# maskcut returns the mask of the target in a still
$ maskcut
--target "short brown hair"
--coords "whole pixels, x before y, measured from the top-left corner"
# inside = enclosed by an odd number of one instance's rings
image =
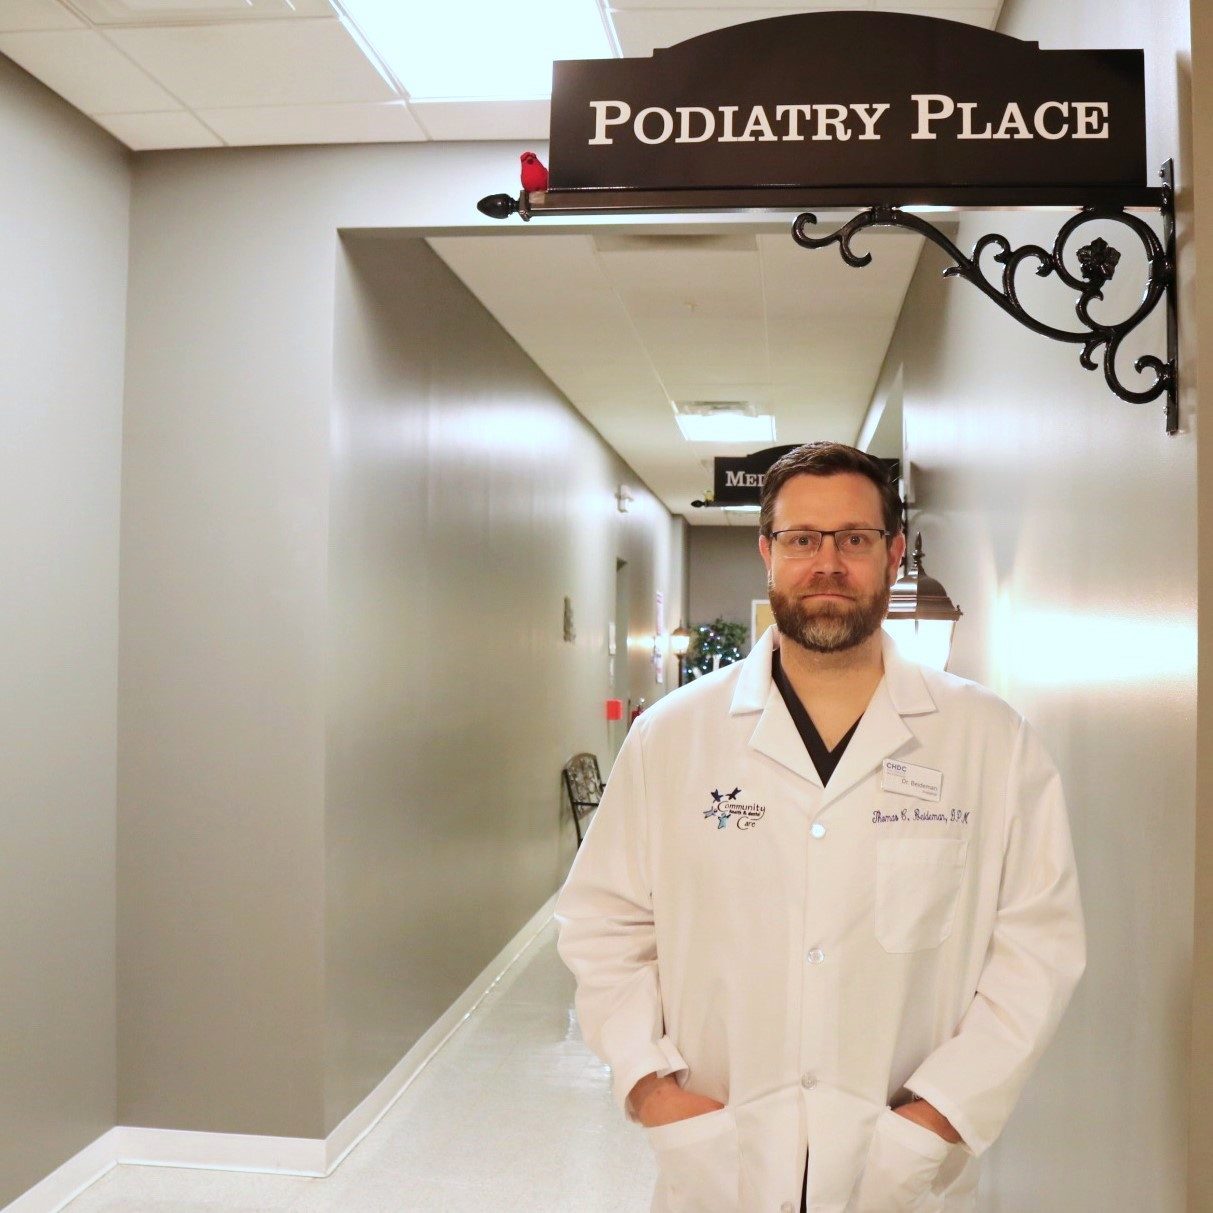
[[[891,478],[884,464],[874,457],[853,447],[834,442],[820,441],[799,446],[780,457],[767,472],[762,486],[759,525],[760,533],[769,537],[772,532],[775,501],[782,486],[790,479],[798,475],[829,476],[845,473],[857,473],[871,480],[880,492],[884,529],[894,536],[901,531],[901,503],[896,484]]]

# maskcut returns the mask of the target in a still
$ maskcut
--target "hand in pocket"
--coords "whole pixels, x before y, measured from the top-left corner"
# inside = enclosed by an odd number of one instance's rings
[[[652,1128],[718,1110],[725,1105],[711,1097],[683,1089],[673,1078],[668,1077],[648,1084],[647,1089],[638,1083],[632,1098],[638,1120],[645,1128]]]
[[[864,1168],[847,1213],[914,1213],[922,1207],[943,1164],[954,1147],[933,1131],[886,1109],[877,1120]]]

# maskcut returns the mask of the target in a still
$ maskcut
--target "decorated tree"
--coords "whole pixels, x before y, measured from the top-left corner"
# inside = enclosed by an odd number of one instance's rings
[[[686,659],[687,669],[692,678],[742,659],[742,646],[748,638],[748,630],[745,625],[718,618],[711,623],[692,626],[692,636]]]

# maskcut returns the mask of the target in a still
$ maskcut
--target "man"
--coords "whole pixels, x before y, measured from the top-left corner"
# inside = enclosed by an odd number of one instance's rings
[[[975,1209],[978,1158],[997,1137],[1056,1026],[1085,965],[1083,924],[1064,801],[1056,770],[1027,723],[985,688],[901,659],[881,626],[904,547],[897,495],[877,461],[851,447],[817,442],[787,453],[764,481],[759,541],[776,622],[745,659],[668,696],[640,717],[627,737],[594,820],[557,903],[560,954],[577,978],[577,1012],[585,1040],[612,1067],[614,1094],[628,1116],[644,1126],[660,1167],[652,1210],[670,1213],[959,1213]]]

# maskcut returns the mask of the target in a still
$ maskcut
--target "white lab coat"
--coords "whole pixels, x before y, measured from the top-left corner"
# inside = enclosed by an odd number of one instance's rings
[[[664,698],[639,717],[620,752],[602,801],[556,905],[560,954],[577,979],[576,1009],[585,1040],[613,1070],[613,1092],[621,1107],[638,1078],[655,1071],[726,1104],[720,1110],[645,1131],[659,1161],[653,1213],[797,1213],[807,1150],[810,1213],[965,1213],[975,1208],[978,1158],[999,1135],[1068,1002],[1085,964],[1083,921],[1064,800],[1057,772],[1032,730],[1007,704],[976,684],[906,662],[884,636],[884,676],[825,790],[771,676],[772,628],[745,659]],[[883,789],[885,759],[943,773],[938,802]],[[889,1111],[912,1089],[948,1117],[964,1140],[955,1145]]]

